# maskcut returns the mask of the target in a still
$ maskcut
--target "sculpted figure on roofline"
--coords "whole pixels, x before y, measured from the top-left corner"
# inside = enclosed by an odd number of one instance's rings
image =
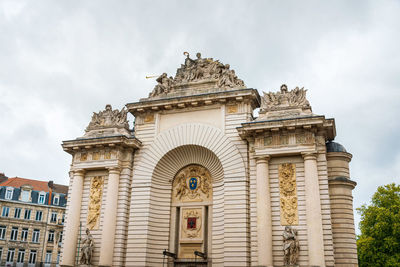
[[[215,81],[218,88],[245,88],[244,82],[236,76],[235,71],[231,69],[229,64],[225,65],[217,60],[213,60],[212,58],[202,58],[200,53],[196,53],[196,59],[191,59],[189,53],[183,52],[186,57],[185,61],[177,71],[175,77],[168,77],[166,73],[164,73],[157,78],[158,83],[148,97],[153,97],[174,91],[175,86],[193,82],[208,81]]]

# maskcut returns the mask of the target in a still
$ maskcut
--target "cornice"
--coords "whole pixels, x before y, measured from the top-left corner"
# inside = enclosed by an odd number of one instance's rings
[[[288,131],[292,131],[298,129],[302,129],[309,130],[317,132],[322,130],[326,131],[327,136],[328,140],[333,140],[336,135],[335,122],[333,118],[326,119],[325,116],[315,115],[317,116],[307,116],[294,118],[278,119],[259,121],[255,121],[243,123],[241,127],[237,127],[239,134],[243,139],[245,139],[269,132]]]
[[[227,91],[221,91],[197,94],[154,99],[142,99],[138,102],[126,104],[128,111],[134,115],[146,112],[155,112],[161,110],[182,109],[188,107],[194,107],[205,106],[219,103],[224,104],[230,101],[234,101],[238,102],[249,101],[253,109],[254,109],[260,106],[260,97],[257,90],[249,88],[247,89],[239,89]]]
[[[115,136],[100,137],[88,138],[80,138],[72,140],[63,141],[62,146],[65,151],[73,155],[76,152],[83,149],[88,149],[96,147],[98,148],[105,147],[121,147],[126,148],[137,149],[141,146],[141,142],[137,138],[133,137],[128,137],[124,135],[119,135]]]

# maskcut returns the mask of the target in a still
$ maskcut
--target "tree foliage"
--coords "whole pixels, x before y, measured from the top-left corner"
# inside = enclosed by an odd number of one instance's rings
[[[382,266],[389,267],[400,266],[400,186],[393,183],[384,186],[380,186],[372,198],[372,204],[368,206],[364,205],[357,209],[361,217],[360,228],[361,234],[358,238],[357,243],[359,263],[359,267],[375,267]]]

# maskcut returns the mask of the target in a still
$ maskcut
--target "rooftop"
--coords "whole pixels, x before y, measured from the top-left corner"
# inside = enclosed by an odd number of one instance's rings
[[[24,185],[28,185],[32,186],[34,191],[40,191],[49,192],[49,182],[30,179],[18,177],[14,177],[12,178],[8,178],[8,180],[2,183],[0,183],[0,186],[8,186],[12,187],[19,188]],[[53,192],[65,194],[67,194],[68,190],[68,186],[56,184],[53,184]]]

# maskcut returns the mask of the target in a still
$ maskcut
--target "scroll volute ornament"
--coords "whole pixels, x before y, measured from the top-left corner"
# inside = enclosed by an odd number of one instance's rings
[[[279,179],[280,197],[281,225],[298,225],[298,205],[297,194],[296,173],[295,164],[289,163],[279,164]]]

